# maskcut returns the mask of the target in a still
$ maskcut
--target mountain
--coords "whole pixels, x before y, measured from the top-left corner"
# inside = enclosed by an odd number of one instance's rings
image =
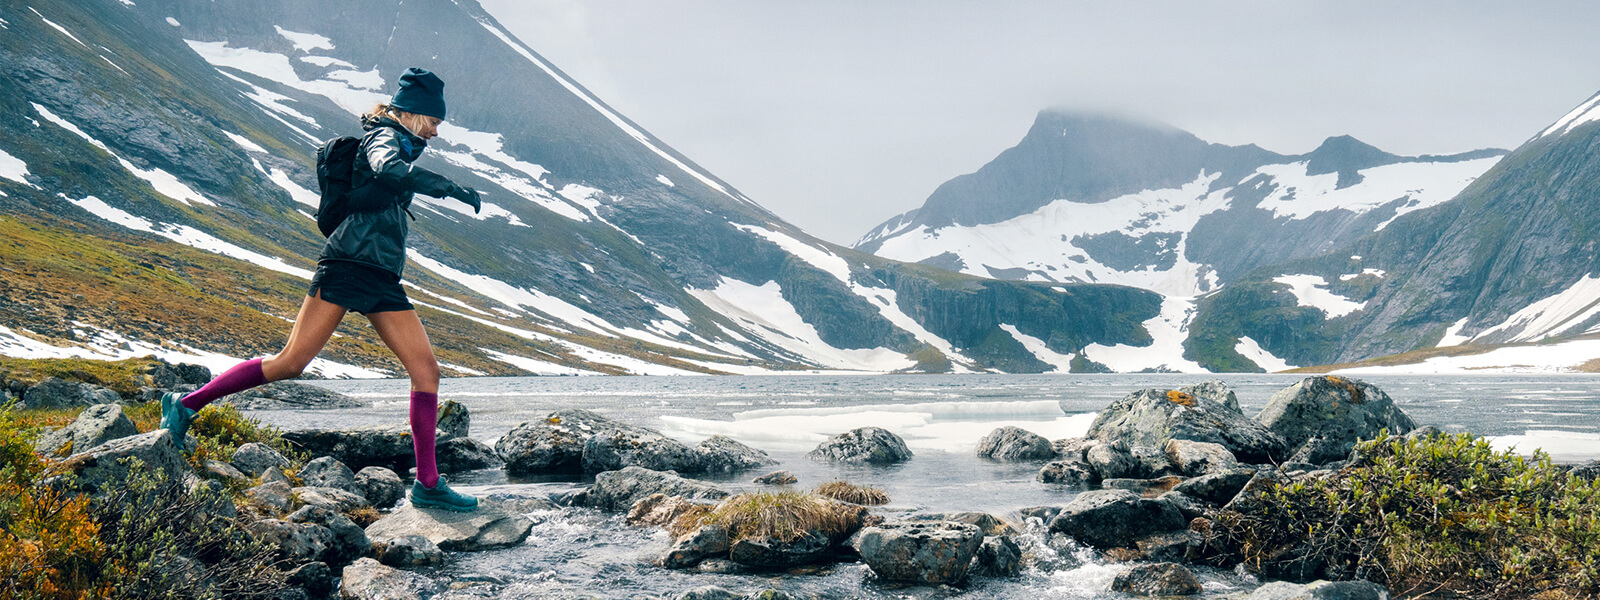
[[[1174,128],[1100,115],[1043,111],[1022,141],[973,173],[956,177],[938,188],[923,206],[876,227],[854,246],[890,259],[934,265],[970,274],[1018,280],[1066,283],[1114,283],[1155,291],[1164,297],[1161,315],[1145,324],[1157,341],[1154,348],[1138,350],[1090,346],[1076,358],[1114,370],[1255,370],[1262,363],[1287,366],[1262,347],[1283,348],[1286,337],[1266,314],[1253,324],[1256,335],[1271,335],[1274,344],[1252,336],[1235,336],[1230,347],[1190,343],[1191,325],[1204,298],[1267,266],[1318,256],[1390,227],[1399,217],[1445,203],[1494,165],[1505,152],[1491,149],[1446,156],[1397,157],[1348,136],[1333,137],[1304,155],[1281,155],[1257,147],[1216,145]],[[1276,285],[1309,298],[1348,293],[1355,286],[1369,291],[1383,272],[1358,264],[1329,281]],[[1238,346],[1260,361],[1243,362]],[[1292,320],[1283,326],[1294,331],[1301,323]],[[1311,355],[1295,351],[1295,361]]]
[[[1585,339],[1600,333],[1600,217],[1593,209],[1600,201],[1600,155],[1600,97],[1599,93],[1518,147],[1449,202],[1399,217],[1390,226],[1323,255],[1261,268],[1204,302],[1197,321],[1197,342],[1219,348],[1238,336],[1252,336],[1276,356],[1291,356],[1299,364],[1345,363],[1410,352],[1409,358],[1386,359],[1385,364],[1412,363],[1420,370],[1456,368],[1595,369],[1594,340]],[[1332,281],[1359,272],[1379,273],[1330,286],[1360,308],[1343,314],[1297,307],[1283,294],[1282,282],[1296,278]],[[1261,322],[1266,315],[1280,333],[1294,332],[1267,342]]]
[[[355,115],[388,98],[405,67],[425,66],[445,78],[450,117],[419,164],[485,192],[481,215],[452,200],[417,199],[406,280],[447,375],[757,373],[810,369],[1048,371],[1056,358],[1091,346],[1148,347],[1153,337],[1143,324],[1161,311],[1158,295],[1122,286],[997,281],[891,260],[823,242],[790,225],[610,107],[506,30],[472,0],[356,0],[331,8],[321,1],[273,0],[245,3],[202,0],[34,0],[0,6],[0,270],[0,355],[114,357],[148,353],[219,367],[281,347],[322,243],[309,216],[316,204],[311,158],[322,139],[359,132]],[[400,368],[363,320],[348,318],[312,370],[326,376],[393,376]]]

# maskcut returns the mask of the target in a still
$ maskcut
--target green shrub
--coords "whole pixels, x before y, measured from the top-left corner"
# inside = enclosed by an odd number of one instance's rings
[[[1442,595],[1465,598],[1529,597],[1540,594],[1581,598],[1600,596],[1600,483],[1573,477],[1540,452],[1531,458],[1494,450],[1486,440],[1464,434],[1404,439],[1384,437],[1359,445],[1360,459],[1354,466],[1329,477],[1280,484],[1234,504],[1242,509],[1215,513],[1212,541],[1226,551],[1225,558],[1240,560],[1260,572],[1343,578],[1362,578],[1385,584],[1402,596]]]

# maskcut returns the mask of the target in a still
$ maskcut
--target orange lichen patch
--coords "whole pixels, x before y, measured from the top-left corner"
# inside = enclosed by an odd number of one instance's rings
[[[1325,379],[1331,384],[1345,390],[1351,402],[1358,404],[1364,403],[1365,399],[1364,394],[1361,389],[1349,381],[1340,377],[1334,376],[1326,376]]]
[[[1183,406],[1192,407],[1196,405],[1194,397],[1189,394],[1176,390],[1171,390],[1167,392],[1167,398],[1172,402]]]

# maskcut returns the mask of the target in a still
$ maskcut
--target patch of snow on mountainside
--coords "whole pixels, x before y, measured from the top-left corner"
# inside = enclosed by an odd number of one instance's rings
[[[273,168],[266,172],[270,181],[282,188],[298,203],[315,208],[320,206],[320,194],[300,186],[292,180],[286,171],[277,168]]]
[[[1508,334],[1508,338],[1495,340],[1508,343],[1525,342],[1534,342],[1568,333],[1581,333],[1572,330],[1600,314],[1600,277],[1585,276],[1566,290],[1536,302],[1510,316],[1502,323],[1478,333],[1472,339],[1481,340]]]
[[[327,78],[308,81],[302,80],[295,71],[288,56],[247,48],[231,48],[228,41],[212,42],[185,40],[189,47],[215,67],[229,67],[301,91],[326,97],[348,112],[359,115],[375,105],[389,100],[390,96],[369,89],[353,87],[346,79],[350,77],[363,78],[360,71],[337,71],[333,73],[351,73],[355,75],[341,75],[336,78],[330,73]]]
[[[1600,94],[1597,94],[1578,106],[1541,133],[1538,137],[1563,134],[1585,123],[1593,121],[1600,120]]]
[[[565,325],[608,337],[618,337],[613,331],[614,327],[605,320],[566,301],[536,290],[521,288],[487,276],[471,274],[452,268],[408,248],[408,258],[424,268],[446,279],[460,284],[466,288],[515,310],[530,308],[546,314],[555,319],[558,326]]]
[[[194,203],[215,207],[215,203],[206,198],[183,183],[176,177],[158,167],[147,170],[138,168],[112,150],[105,144],[94,138],[72,123],[60,117],[37,103],[30,103],[34,110],[49,121],[84,139],[112,156],[126,170],[149,183],[158,193],[187,204]]]
[[[306,33],[290,31],[275,25],[274,28],[278,34],[291,42],[297,50],[307,52],[318,49],[333,50],[334,46],[330,38],[313,33]]]
[[[1104,365],[1119,373],[1137,372],[1147,369],[1152,369],[1190,373],[1204,373],[1209,372],[1195,362],[1184,358],[1183,343],[1187,337],[1187,327],[1195,312],[1195,299],[1186,297],[1165,297],[1162,303],[1161,314],[1142,323],[1154,340],[1150,346],[1139,347],[1120,344],[1113,346],[1094,344],[1085,347],[1081,354],[1084,358]]]
[[[1060,354],[1048,348],[1044,340],[1022,333],[1016,326],[1001,323],[1000,328],[1006,331],[1039,360],[1053,366],[1056,373],[1068,373],[1071,369],[1072,356]]]
[[[1273,355],[1262,347],[1254,340],[1247,336],[1241,336],[1234,350],[1269,373],[1284,371],[1295,368],[1284,360]]]
[[[1328,291],[1328,282],[1321,276],[1300,274],[1280,276],[1273,279],[1274,282],[1290,286],[1299,306],[1316,308],[1324,311],[1329,319],[1342,317],[1364,308],[1367,303],[1358,303]]]
[[[556,70],[507,33],[490,23],[480,20],[481,25],[520,55],[542,70],[573,94],[584,101],[625,133],[654,153],[714,190],[718,191],[738,201],[754,204],[751,200],[733,193],[711,177],[691,167],[653,143],[646,134],[633,126],[575,83]]]
[[[926,225],[885,240],[875,254],[890,259],[915,262],[950,252],[962,258],[962,272],[983,277],[994,277],[990,269],[1024,268],[1048,281],[1119,284],[1143,288],[1168,296],[1191,297],[1215,288],[1215,273],[1185,258],[1186,240],[1180,240],[1175,247],[1163,250],[1175,259],[1171,268],[1159,269],[1157,265],[1122,272],[1100,263],[1072,242],[1075,237],[1117,232],[1136,238],[1152,233],[1185,235],[1203,216],[1229,208],[1226,190],[1208,191],[1220,174],[1201,172],[1195,180],[1181,187],[1139,192],[1092,204],[1058,200],[1031,213],[994,224],[944,227],[930,230]]]
[[[266,256],[243,248],[215,237],[189,226],[165,223],[155,223],[110,206],[94,196],[87,196],[83,199],[73,200],[62,195],[64,199],[98,217],[129,229],[151,233],[188,246],[252,263],[265,268],[309,280],[313,276],[311,271],[289,265],[279,258]]]
[[[724,276],[716,288],[708,290],[689,288],[688,292],[709,308],[727,317],[772,345],[826,368],[883,372],[905,369],[915,366],[915,362],[898,352],[884,348],[851,350],[835,348],[822,340],[815,327],[805,322],[792,305],[783,298],[781,285],[773,281],[757,286]]]
[[[33,184],[29,182],[24,178],[30,173],[25,162],[3,151],[0,151],[0,178],[7,179],[23,185],[38,188]]]
[[[951,359],[956,367],[965,368],[959,363],[963,358],[949,342],[929,331],[899,308],[897,301],[897,293],[893,290],[862,285],[853,281],[848,263],[841,257],[823,248],[816,247],[784,234],[763,228],[750,225],[734,224],[736,228],[758,235],[811,265],[834,276],[853,293],[867,300],[886,319],[899,328],[911,334],[919,341],[934,347]]]
[[[1479,176],[1500,160],[1499,156],[1458,162],[1440,162],[1398,163],[1359,170],[1364,179],[1360,183],[1337,190],[1339,174],[1307,175],[1307,162],[1261,166],[1252,177],[1266,175],[1277,188],[1256,206],[1279,217],[1305,219],[1316,213],[1333,210],[1345,210],[1361,214],[1402,198],[1408,201],[1398,208],[1394,217],[1440,204],[1454,197]],[[1392,218],[1374,229],[1382,230]]]
[[[1371,275],[1382,279],[1386,274],[1385,270],[1368,268],[1359,273],[1339,275],[1339,281],[1350,281],[1366,275]]]
[[[64,27],[46,18],[36,9],[29,7],[29,10],[39,17],[45,23],[71,39],[86,48],[91,48]]]
[[[1472,336],[1461,335],[1470,317],[1463,317],[1448,328],[1436,346],[1437,347],[1448,347],[1457,346],[1470,341]]]
[[[1388,366],[1369,366],[1341,369],[1333,372],[1357,375],[1390,374],[1424,374],[1563,373],[1579,372],[1577,368],[1600,357],[1600,340],[1575,340],[1561,343],[1497,348],[1486,353],[1458,356],[1433,357],[1419,363]]]

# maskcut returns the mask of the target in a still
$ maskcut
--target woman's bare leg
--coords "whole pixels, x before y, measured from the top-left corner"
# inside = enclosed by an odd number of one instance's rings
[[[347,311],[345,308],[321,299],[319,289],[318,297],[306,296],[284,348],[277,354],[262,361],[262,371],[267,381],[277,381],[296,377],[302,372],[324,347]]]
[[[415,310],[372,313],[367,316],[382,340],[397,356],[410,378],[412,391],[436,394],[439,386],[440,370],[428,336]]]

